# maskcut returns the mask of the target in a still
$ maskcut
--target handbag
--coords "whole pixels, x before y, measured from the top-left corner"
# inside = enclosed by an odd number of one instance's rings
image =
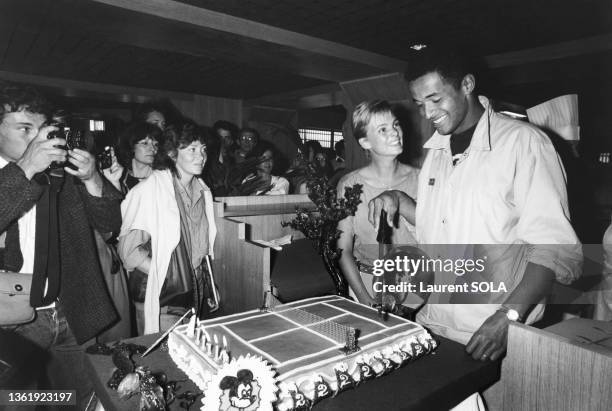
[[[32,279],[32,274],[24,274],[5,271],[0,271],[0,326],[18,325],[32,321],[35,316],[35,311],[30,304],[30,291]]]

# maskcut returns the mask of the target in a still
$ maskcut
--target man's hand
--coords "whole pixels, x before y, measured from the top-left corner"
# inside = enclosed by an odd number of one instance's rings
[[[84,181],[94,178],[97,173],[95,157],[90,153],[84,150],[78,149],[68,150],[68,162],[72,164],[76,169],[76,170],[69,167],[65,167],[66,172]]]
[[[102,170],[103,175],[105,176],[107,180],[113,184],[120,191],[120,184],[119,182],[123,173],[124,168],[118,161],[113,148],[111,146],[111,154],[112,162],[111,167]]]
[[[23,170],[27,178],[30,179],[36,174],[46,170],[52,162],[56,161],[62,163],[66,160],[67,152],[62,148],[67,142],[63,139],[57,138],[51,139],[47,139],[48,133],[58,128],[52,126],[48,126],[40,129],[36,137],[30,142],[23,155],[16,164]]]
[[[390,227],[394,227],[393,220],[400,207],[400,201],[398,193],[394,191],[386,191],[368,202],[368,220],[375,228],[377,231],[381,212],[383,210],[387,212],[387,223]]]
[[[506,350],[507,344],[508,327],[510,322],[505,313],[498,311],[486,319],[482,325],[474,334],[466,346],[466,352],[471,355],[473,359],[485,361],[490,360],[494,361],[501,357]]]
[[[82,180],[88,192],[92,195],[98,197],[102,196],[102,186],[103,184],[101,175],[97,172],[95,157],[90,153],[84,150],[78,149],[68,150],[68,160],[76,169],[76,170],[69,167],[64,168],[65,172],[74,176]]]

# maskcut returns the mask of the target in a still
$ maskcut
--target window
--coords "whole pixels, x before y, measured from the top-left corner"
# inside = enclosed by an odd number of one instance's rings
[[[90,131],[104,131],[105,129],[105,122],[101,120],[89,120],[89,125]]]
[[[301,138],[304,143],[308,141],[314,140],[319,142],[322,147],[333,148],[334,144],[339,141],[343,139],[342,130],[319,129],[309,128],[307,129],[299,129],[298,132]]]

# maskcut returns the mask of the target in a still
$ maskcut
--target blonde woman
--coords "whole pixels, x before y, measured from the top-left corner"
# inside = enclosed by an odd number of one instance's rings
[[[343,197],[345,187],[361,184],[363,190],[360,203],[354,216],[350,216],[340,222],[338,227],[342,232],[337,244],[342,251],[340,266],[349,284],[351,296],[362,303],[370,305],[375,304],[373,285],[374,277],[372,273],[373,261],[378,258],[377,230],[368,220],[368,202],[386,190],[400,190],[415,198],[417,190],[418,169],[398,162],[398,156],[403,152],[403,132],[388,102],[379,100],[362,102],[355,108],[352,118],[353,135],[361,147],[368,152],[370,160],[369,164],[344,176],[338,184],[338,194]],[[399,226],[393,231],[392,241],[393,245],[415,245],[416,241],[413,235],[415,228],[400,216]]]

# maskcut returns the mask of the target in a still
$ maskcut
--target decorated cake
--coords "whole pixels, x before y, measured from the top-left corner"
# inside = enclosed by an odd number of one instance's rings
[[[434,350],[437,344],[424,328],[415,323],[393,315],[380,316],[377,310],[338,296],[328,296],[303,300],[279,306],[269,310],[255,310],[204,321],[192,321],[173,330],[168,339],[169,353],[173,360],[204,393],[203,410],[263,410],[275,408],[281,410],[307,409],[320,400],[354,387],[363,382],[386,374]]]

